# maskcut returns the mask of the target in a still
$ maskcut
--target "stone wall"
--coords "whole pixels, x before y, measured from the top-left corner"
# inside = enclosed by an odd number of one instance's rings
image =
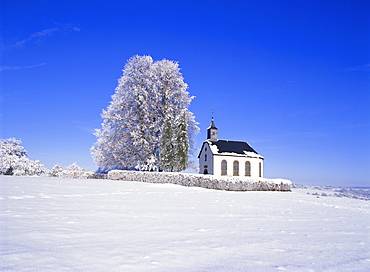
[[[290,180],[284,179],[249,178],[227,177],[219,177],[211,175],[194,174],[184,173],[160,172],[122,171],[124,170],[113,170],[108,173],[107,179],[116,180],[134,181],[152,183],[167,183],[176,184],[184,186],[192,186],[213,189],[236,191],[290,191],[292,184]]]

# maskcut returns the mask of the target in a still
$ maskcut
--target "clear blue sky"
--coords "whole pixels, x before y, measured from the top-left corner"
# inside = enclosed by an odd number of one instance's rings
[[[126,60],[136,54],[147,54],[158,60],[165,58],[178,61],[190,93],[195,96],[190,109],[195,115],[202,132],[196,137],[198,149],[206,137],[206,129],[210,122],[212,106],[220,139],[248,141],[265,159],[265,176],[288,178],[299,184],[354,186],[370,186],[370,2],[356,0],[334,1],[150,1],[52,1],[0,0],[1,22],[1,95],[1,138],[14,137],[21,140],[31,159],[38,159],[49,168],[56,164],[68,165],[75,162],[92,170],[96,169],[89,150],[95,141],[94,128],[101,128],[101,111],[108,106]]]

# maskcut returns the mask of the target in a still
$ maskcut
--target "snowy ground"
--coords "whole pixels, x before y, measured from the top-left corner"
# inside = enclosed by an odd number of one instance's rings
[[[290,192],[239,192],[221,191],[175,185],[102,180],[85,180],[54,178],[0,176],[0,270],[31,271],[242,271],[370,271],[370,201],[356,199],[307,194],[310,188],[297,188]]]

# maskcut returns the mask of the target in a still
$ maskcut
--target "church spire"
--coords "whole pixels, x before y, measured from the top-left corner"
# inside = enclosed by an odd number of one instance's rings
[[[210,127],[207,128],[207,139],[213,141],[217,141],[218,139],[218,130],[216,126],[215,125],[213,115],[212,117]]]

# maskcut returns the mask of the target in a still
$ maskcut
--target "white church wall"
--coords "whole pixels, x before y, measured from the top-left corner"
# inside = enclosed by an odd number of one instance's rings
[[[205,143],[202,150],[200,154],[199,161],[199,168],[200,174],[204,174],[204,171],[207,170],[208,174],[214,175],[214,168],[213,155],[210,147],[208,143]]]
[[[213,171],[214,175],[218,176],[222,176],[221,169],[221,162],[226,159],[227,165],[227,175],[225,176],[233,176],[233,167],[234,161],[238,161],[239,163],[239,177],[243,177],[258,178],[260,177],[259,165],[261,162],[261,177],[263,177],[263,159],[259,158],[247,157],[243,156],[239,156],[237,154],[233,155],[215,155],[214,158],[214,164]],[[251,171],[250,176],[245,176],[245,164],[248,160],[249,161],[251,165]]]

